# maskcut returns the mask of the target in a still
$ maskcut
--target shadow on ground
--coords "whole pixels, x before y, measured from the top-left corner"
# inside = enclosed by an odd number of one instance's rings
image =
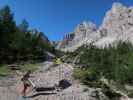
[[[55,89],[55,87],[38,87],[37,89],[36,87],[36,92],[49,91],[54,91]]]
[[[28,97],[28,98],[32,98],[42,95],[53,95],[57,93],[36,93],[36,94],[29,96]]]

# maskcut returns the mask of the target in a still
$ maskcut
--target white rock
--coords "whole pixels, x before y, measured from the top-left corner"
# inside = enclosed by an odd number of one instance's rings
[[[62,49],[62,50],[69,51],[73,51],[79,47],[84,44],[89,44],[93,42],[95,46],[101,47],[108,46],[110,44],[114,44],[112,43],[119,41],[117,40],[127,41],[127,40],[132,42],[133,44],[133,7],[127,7],[123,5],[120,3],[114,3],[111,9],[106,13],[104,18],[103,21],[102,25],[97,29],[95,24],[94,24],[91,22],[84,22],[78,25],[74,32],[74,38],[70,41],[64,46],[66,48],[58,47]],[[62,42],[59,43],[62,44]]]

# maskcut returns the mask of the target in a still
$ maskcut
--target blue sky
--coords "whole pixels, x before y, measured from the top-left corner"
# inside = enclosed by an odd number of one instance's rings
[[[77,24],[81,23],[83,21],[90,21],[94,22],[98,26],[101,24],[106,11],[108,11],[111,7],[113,2],[120,2],[128,6],[133,6],[133,0],[0,0],[0,8],[4,6],[5,5],[9,5],[11,8],[14,14],[15,19],[17,22],[18,25],[22,20],[22,19],[26,19],[28,21],[31,28],[36,28],[40,31],[44,32],[48,37],[51,40],[61,40],[65,34],[66,34],[73,31]]]

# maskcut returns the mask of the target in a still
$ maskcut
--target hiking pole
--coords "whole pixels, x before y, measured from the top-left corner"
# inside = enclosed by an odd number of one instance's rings
[[[60,58],[57,58],[55,62],[59,67],[59,84],[62,76],[61,73],[62,62]],[[61,93],[59,91],[59,100],[61,100]]]
[[[29,79],[28,80],[32,86],[34,88],[35,88],[35,84]]]

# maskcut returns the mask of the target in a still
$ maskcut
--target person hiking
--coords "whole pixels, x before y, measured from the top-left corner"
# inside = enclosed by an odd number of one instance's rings
[[[30,81],[29,80],[31,72],[30,70],[24,75],[23,76],[21,79],[22,83],[23,81],[23,86],[22,93],[23,97],[26,97],[26,93],[29,88],[31,85]]]

